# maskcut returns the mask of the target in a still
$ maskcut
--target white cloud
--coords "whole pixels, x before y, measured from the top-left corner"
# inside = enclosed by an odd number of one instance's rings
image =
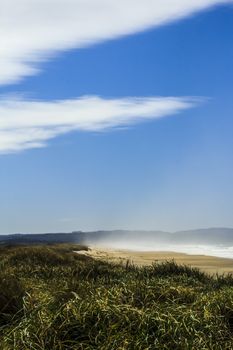
[[[198,99],[177,97],[128,98],[116,99],[103,99],[99,97],[91,96],[87,96],[73,100],[69,100],[46,102],[5,99],[0,101],[0,153],[6,153],[15,152],[26,149],[41,147],[45,146],[47,141],[57,136],[74,130],[93,131],[101,131],[110,128],[126,126],[144,119],[153,119],[160,118],[177,113],[195,106],[200,102]]]
[[[227,3],[232,3],[232,0],[109,0],[0,0],[0,84],[12,83],[26,76],[36,74],[39,61],[45,60],[58,51],[74,48],[81,48],[105,40],[110,39],[144,30],[153,26],[157,26],[187,16],[211,6]]]

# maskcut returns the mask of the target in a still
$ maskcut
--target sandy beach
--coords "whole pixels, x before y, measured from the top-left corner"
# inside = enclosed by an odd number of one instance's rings
[[[155,262],[161,262],[174,259],[178,264],[185,264],[192,267],[196,267],[210,274],[214,274],[233,273],[233,259],[216,257],[203,255],[191,255],[183,253],[164,251],[137,251],[112,249],[103,247],[90,247],[87,252],[79,252],[92,257],[98,259],[116,262],[120,261],[125,262],[128,260],[134,264],[141,266],[145,265],[149,265]]]

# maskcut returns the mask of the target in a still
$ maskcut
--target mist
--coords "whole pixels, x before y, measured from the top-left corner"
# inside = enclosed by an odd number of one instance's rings
[[[125,231],[121,230],[111,231],[105,231],[89,232],[84,235],[84,243],[91,247],[100,247],[110,249],[148,252],[156,251],[177,252],[198,255],[206,255],[220,257],[233,258],[233,229],[229,228],[211,228],[209,229],[204,229],[185,231],[179,231],[174,233],[159,231]]]

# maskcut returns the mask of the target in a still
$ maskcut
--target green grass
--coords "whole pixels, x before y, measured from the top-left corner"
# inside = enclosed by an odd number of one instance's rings
[[[179,266],[173,261],[141,268],[127,264],[115,264],[99,261],[74,253],[73,250],[86,249],[84,246],[64,245],[28,246],[6,246],[0,248],[0,350],[61,350],[65,349],[137,350],[163,349],[176,350],[233,349],[233,279],[230,275],[210,277],[197,269],[192,269],[186,266]]]

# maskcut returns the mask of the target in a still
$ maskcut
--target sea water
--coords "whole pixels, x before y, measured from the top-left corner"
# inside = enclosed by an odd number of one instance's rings
[[[138,242],[124,242],[104,242],[100,245],[110,248],[117,249],[124,249],[133,251],[154,252],[152,251],[159,252],[157,251],[175,252],[184,253],[194,255],[203,255],[219,257],[228,258],[233,258],[233,246],[219,245],[197,245],[193,244],[188,245],[174,244],[160,244],[154,243],[146,244],[145,242],[138,244]]]

